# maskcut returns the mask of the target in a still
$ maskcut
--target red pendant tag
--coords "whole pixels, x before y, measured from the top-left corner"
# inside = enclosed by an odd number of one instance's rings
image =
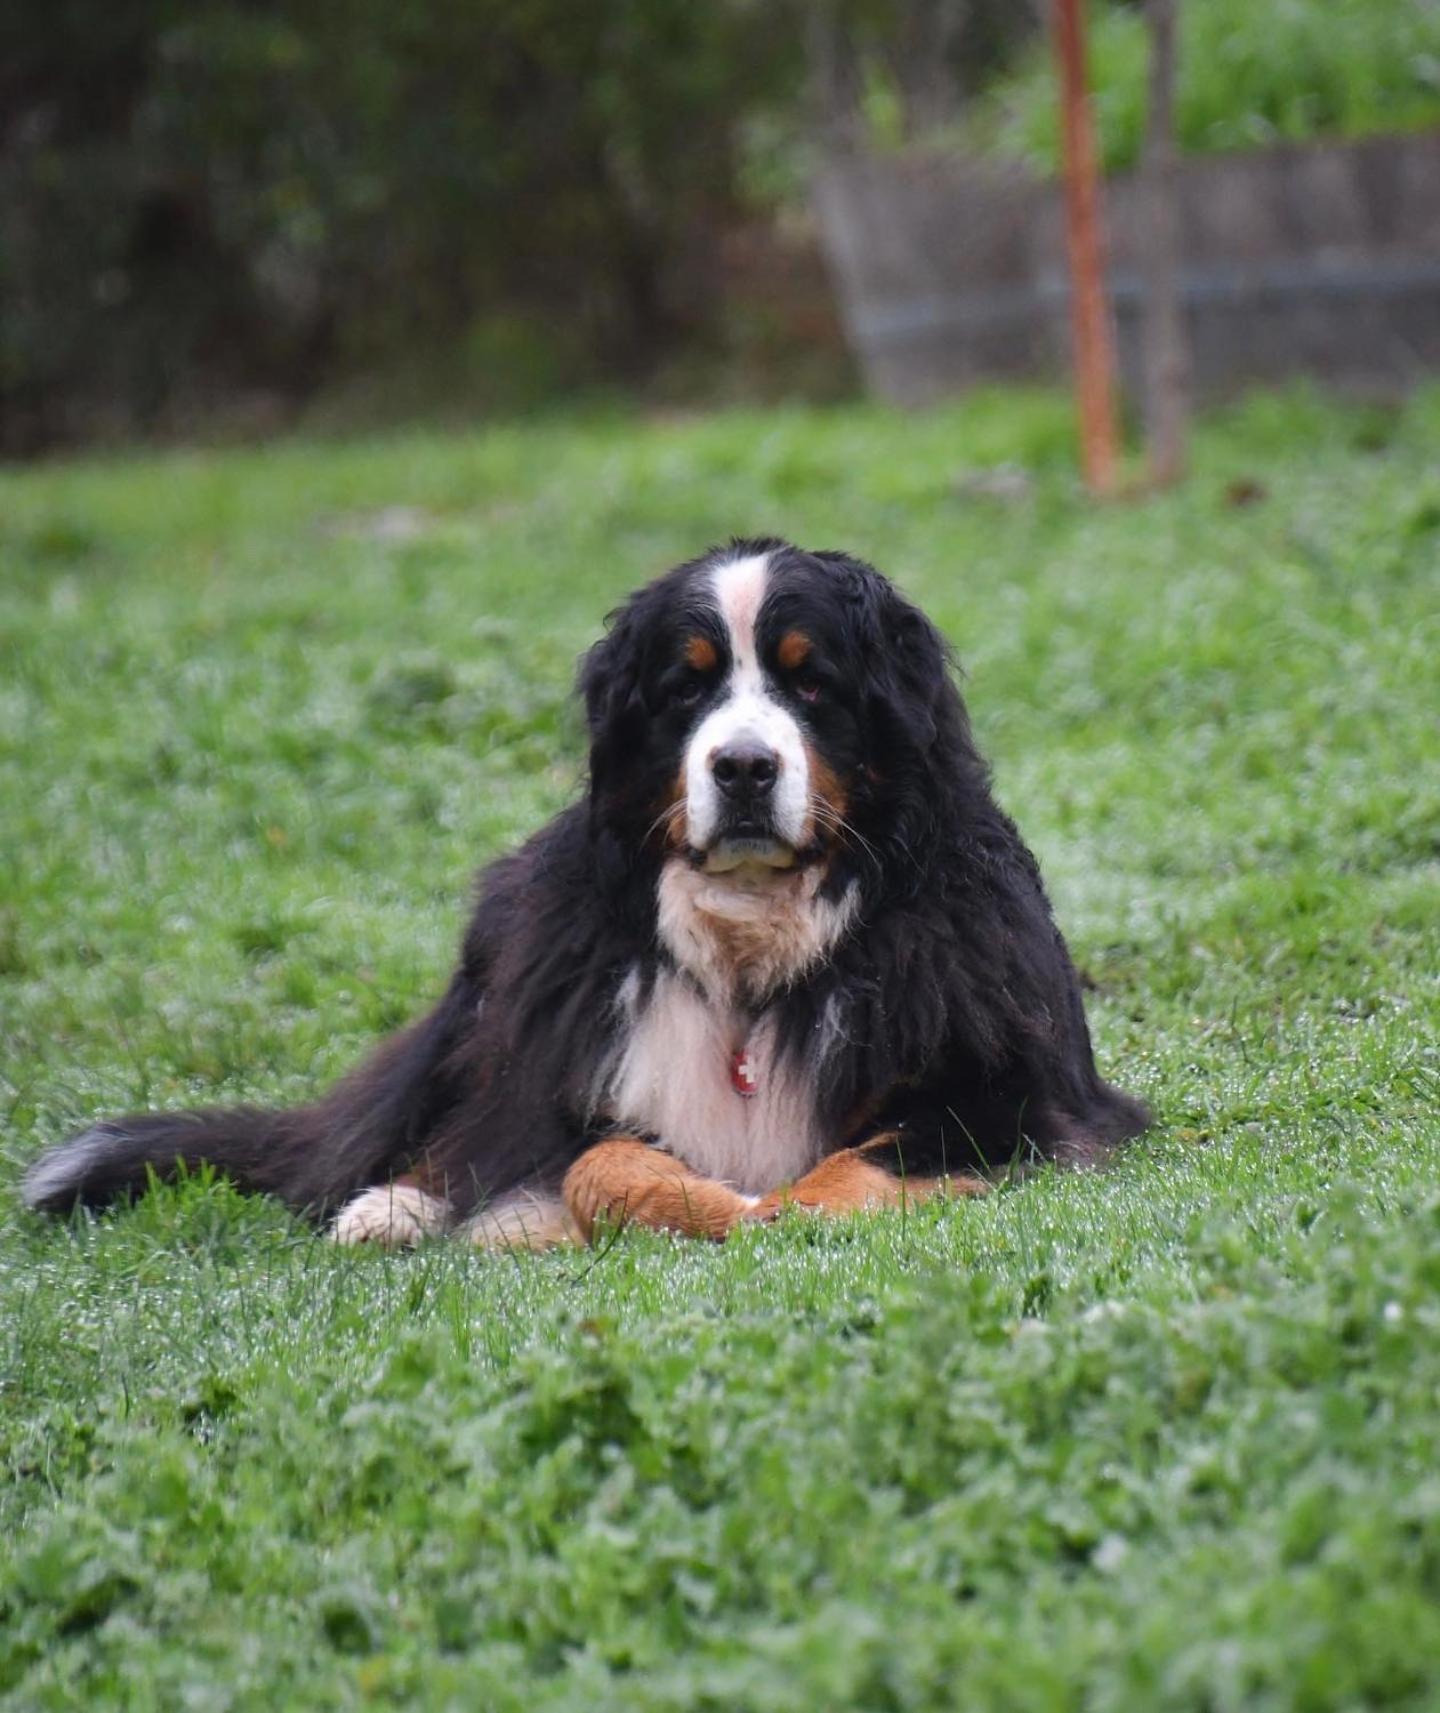
[[[754,1064],[749,1055],[748,1048],[742,1047],[733,1054],[731,1064],[731,1075],[732,1085],[737,1093],[746,1098],[754,1097],[758,1089]]]

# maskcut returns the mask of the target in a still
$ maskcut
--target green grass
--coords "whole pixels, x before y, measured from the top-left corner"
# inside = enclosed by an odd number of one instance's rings
[[[1203,425],[1187,485],[1131,506],[1092,507],[1074,490],[1067,409],[1051,397],[991,396],[924,418],[860,408],[650,422],[613,418],[359,444],[80,463],[0,475],[0,1101],[0,1691],[14,1707],[682,1709],[1425,1709],[1440,1700],[1440,1126],[1437,1105],[1440,566],[1440,391],[1395,414],[1339,409],[1305,394],[1259,400]],[[57,1229],[20,1213],[12,1186],[33,1150],[107,1110],[221,1099],[293,1100],[334,1074],[439,989],[461,924],[468,875],[571,796],[582,752],[567,677],[604,609],[640,579],[730,531],[772,531],[873,556],[929,607],[957,645],[1000,793],[1037,850],[1080,963],[1103,1064],[1157,1106],[1158,1130],[1106,1176],[1043,1176],[976,1204],[820,1225],[795,1219],[716,1248],[630,1233],[602,1254],[498,1259],[436,1244],[410,1257],[334,1251],[277,1210],[198,1180],[114,1217]],[[973,474],[999,462],[1022,467],[1008,500]]]
[[[1177,126],[1181,147],[1192,152],[1219,152],[1322,137],[1353,137],[1421,129],[1440,125],[1440,7],[1426,0],[1184,0],[1179,15]],[[1140,156],[1147,110],[1147,35],[1142,12],[1136,5],[1091,6],[1090,73],[1102,160],[1110,171],[1134,165]],[[1040,40],[1017,72],[988,91],[977,114],[976,139],[1003,153],[1018,155],[1047,172],[1058,168],[1059,116],[1050,43]]]

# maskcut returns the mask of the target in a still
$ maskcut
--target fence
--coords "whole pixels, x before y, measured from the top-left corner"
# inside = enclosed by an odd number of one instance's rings
[[[1177,176],[1183,260],[1182,287],[1198,391],[1215,396],[1251,383],[1306,373],[1373,392],[1396,392],[1427,370],[1440,370],[1440,132],[1357,142],[1280,146],[1252,153],[1185,159]],[[899,403],[921,403],[983,379],[1054,374],[1068,361],[1068,314],[1060,192],[1021,169],[987,167],[950,158],[894,157],[834,160],[816,181],[816,209],[846,333],[871,389]],[[1139,176],[1123,173],[1107,182],[1105,204],[1110,277],[1122,374],[1131,385],[1138,375],[1145,209]]]

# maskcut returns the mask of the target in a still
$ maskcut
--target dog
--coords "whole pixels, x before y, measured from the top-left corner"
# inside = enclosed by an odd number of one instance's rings
[[[450,1232],[483,1246],[550,1247],[626,1222],[714,1239],[792,1206],[831,1214],[979,1191],[1017,1164],[1094,1164],[1150,1123],[1145,1105],[1102,1080],[1093,1058],[1078,977],[1051,912],[1035,859],[996,802],[939,632],[877,569],[844,553],[741,538],[673,569],[628,598],[580,664],[589,739],[588,787],[578,802],[482,874],[457,969],[438,1004],[312,1105],[282,1112],[243,1108],[140,1116],[101,1123],[41,1156],[23,1182],[25,1203],[48,1213],[103,1205],[202,1162],[320,1222],[342,1243],[404,1244]]]

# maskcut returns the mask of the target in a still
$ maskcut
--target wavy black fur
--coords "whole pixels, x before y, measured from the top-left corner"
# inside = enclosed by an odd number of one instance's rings
[[[876,570],[842,553],[808,553],[770,540],[732,543],[732,550],[772,554],[764,624],[819,637],[827,693],[807,716],[817,750],[847,787],[849,831],[826,853],[825,894],[859,888],[856,923],[825,962],[769,999],[783,1051],[806,1069],[833,1147],[897,1130],[902,1169],[917,1174],[1040,1159],[1087,1163],[1148,1124],[1146,1108],[1104,1081],[1095,1068],[1076,974],[1047,902],[1035,861],[993,797],[939,633]],[[521,848],[485,870],[457,969],[439,1005],[313,1105],[280,1114],[244,1109],[142,1116],[101,1124],[42,1156],[24,1181],[27,1204],[48,1211],[103,1204],[144,1187],[149,1175],[205,1162],[318,1218],[359,1190],[422,1163],[461,1213],[521,1182],[552,1184],[607,1124],[592,1108],[596,1078],[622,1026],[613,999],[628,971],[648,987],[666,955],[656,939],[656,887],[666,848],[654,825],[696,710],[679,707],[672,693],[680,641],[717,623],[706,594],[710,555],[681,566],[630,597],[579,672],[591,739],[588,792]],[[842,1018],[841,1042],[812,1063],[825,1018]]]

